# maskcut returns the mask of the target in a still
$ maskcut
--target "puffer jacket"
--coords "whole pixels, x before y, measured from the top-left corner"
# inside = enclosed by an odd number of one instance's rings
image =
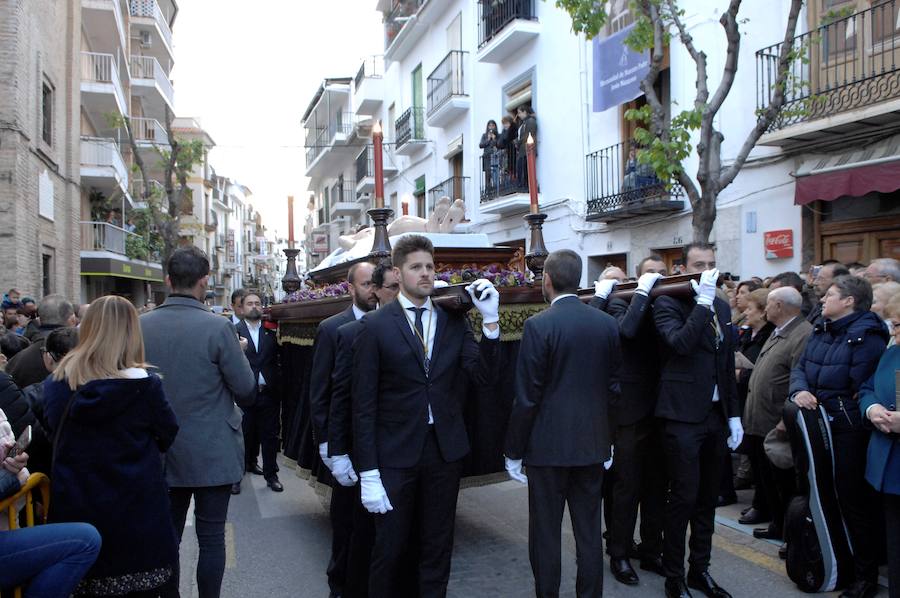
[[[790,396],[802,391],[807,391],[813,394],[829,415],[833,426],[841,428],[854,428],[862,425],[862,416],[859,408],[858,395],[861,386],[874,372],[885,349],[888,338],[887,330],[876,314],[868,312],[855,312],[836,321],[822,320],[816,323],[799,363],[793,369],[791,375]]]

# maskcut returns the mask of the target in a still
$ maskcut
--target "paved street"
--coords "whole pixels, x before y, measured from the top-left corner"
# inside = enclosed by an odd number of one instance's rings
[[[262,597],[323,598],[329,595],[324,571],[329,553],[330,535],[328,519],[320,498],[304,479],[297,478],[292,469],[283,464],[281,476],[286,491],[281,494],[271,493],[260,476],[245,476],[242,494],[232,498],[228,528],[228,560],[223,589],[223,597]],[[527,549],[527,490],[513,481],[463,490],[459,500],[456,541],[449,595],[455,597],[529,597],[534,595]],[[774,543],[756,540],[727,518],[739,511],[739,506],[733,506],[720,516],[716,531],[712,570],[717,580],[736,597],[803,596],[787,578]],[[616,583],[605,568],[605,597],[663,596],[663,579],[641,571],[641,586],[629,588]],[[192,526],[185,533],[182,555],[182,594],[185,598],[197,596],[193,575],[197,559],[196,544]],[[574,538],[565,523],[562,596],[574,596]],[[742,492],[742,498],[749,499],[748,492]]]

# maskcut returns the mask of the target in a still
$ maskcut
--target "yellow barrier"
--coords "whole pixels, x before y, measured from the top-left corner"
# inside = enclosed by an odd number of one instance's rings
[[[32,494],[32,490],[39,489],[41,493],[43,508],[43,515],[41,523],[45,523],[49,507],[50,495],[50,479],[42,473],[32,473],[25,484],[16,494],[0,501],[0,512],[6,511],[10,530],[18,529],[18,513],[16,506],[20,499],[25,498],[26,527],[33,527],[35,523],[34,505]],[[22,598],[22,589],[18,586],[14,591],[14,598]]]

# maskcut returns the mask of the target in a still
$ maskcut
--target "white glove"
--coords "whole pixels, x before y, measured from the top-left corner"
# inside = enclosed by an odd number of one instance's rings
[[[618,283],[618,281],[611,279],[602,279],[595,282],[595,296],[606,300]]]
[[[353,468],[352,463],[348,455],[339,455],[332,458],[332,467],[331,471],[333,476],[339,484],[346,487],[350,487],[356,484],[358,477]]]
[[[484,324],[498,323],[499,319],[499,293],[491,282],[486,279],[479,279],[466,287],[466,290],[472,298],[474,305],[482,315]]]
[[[658,273],[645,273],[638,278],[636,292],[648,296],[650,291],[659,279],[664,277]]]
[[[611,445],[610,450],[611,450],[611,454],[609,459],[603,463],[603,465],[604,469],[608,471],[612,466],[613,465],[614,457],[614,446]]]
[[[697,296],[696,300],[699,305],[712,306],[716,295],[716,285],[719,275],[718,269],[705,270],[701,275],[699,284],[692,280],[692,286]]]
[[[361,487],[361,501],[366,510],[374,514],[384,514],[393,509],[382,483],[379,470],[375,469],[362,472],[359,475]]]
[[[505,467],[511,479],[526,484],[528,479],[522,471],[522,459],[515,459],[505,458]]]
[[[728,419],[728,424],[730,432],[730,435],[727,441],[727,446],[732,450],[736,450],[741,443],[744,435],[744,431],[742,425],[740,417],[732,417]]]
[[[328,456],[328,442],[319,443],[318,447],[319,453],[322,460],[326,467],[331,471],[333,467],[333,459]]]

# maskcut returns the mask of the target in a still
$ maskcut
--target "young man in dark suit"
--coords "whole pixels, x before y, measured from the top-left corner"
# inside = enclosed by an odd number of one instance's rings
[[[655,324],[664,344],[664,356],[656,413],[663,421],[663,445],[670,490],[665,510],[663,560],[666,597],[690,598],[689,586],[713,598],[730,598],[730,594],[716,584],[709,571],[715,511],[721,472],[727,448],[736,449],[743,437],[736,386],[733,339],[729,304],[716,296],[718,276],[714,247],[708,244],[692,243],[684,248],[685,273],[701,273],[700,283],[695,285],[696,298],[685,299],[663,296],[656,299],[652,307]],[[685,539],[688,522],[691,526],[689,570],[685,585],[684,566]]]
[[[357,320],[377,306],[372,281],[373,263],[361,262],[351,266],[348,272],[348,283],[352,302],[350,307],[320,323],[316,333],[310,382],[310,409],[314,439],[318,446],[320,456],[325,466],[331,471],[333,467],[328,445],[328,420],[332,391],[332,374],[334,369],[337,346],[337,330],[342,325]],[[356,493],[338,483],[332,483],[332,498],[330,506],[330,518],[332,526],[332,553],[327,569],[330,591],[332,596],[342,596],[345,581],[350,538],[352,531],[353,508],[356,501]]]
[[[523,482],[522,461],[528,466],[529,511],[529,551],[537,597],[559,596],[561,569],[561,525],[566,503],[569,508],[576,545],[577,576],[576,594],[579,598],[602,597],[603,557],[602,532],[602,483],[605,463],[610,457],[609,407],[618,391],[618,370],[621,364],[620,342],[616,321],[607,314],[583,304],[576,294],[582,271],[581,257],[571,250],[560,250],[550,254],[545,264],[543,283],[544,298],[552,304],[548,309],[528,319],[525,324],[516,368],[516,392],[505,443],[506,467],[511,477]]]
[[[611,572],[616,580],[627,585],[638,585],[639,579],[629,559],[631,552],[639,502],[641,510],[641,542],[639,549],[641,568],[662,574],[662,525],[665,496],[665,470],[659,457],[661,453],[659,426],[654,415],[660,373],[659,340],[651,313],[649,293],[656,281],[666,274],[666,265],[658,255],[651,255],[640,262],[637,268],[638,282],[637,289],[630,302],[617,298],[608,299],[616,281],[598,281],[596,294],[590,305],[603,309],[617,320],[622,346],[623,365],[621,379],[622,396],[615,409],[614,455],[612,498],[606,508],[611,510],[608,521],[610,530],[608,546]]]
[[[481,278],[467,288],[483,318],[483,340],[477,344],[465,314],[448,313],[430,300],[434,285],[434,248],[425,236],[408,235],[396,243],[391,257],[402,287],[396,301],[364,317],[354,350],[353,413],[353,449],[356,468],[360,471],[361,502],[375,517],[376,536],[370,571],[369,598],[396,597],[399,579],[404,573],[400,564],[412,529],[418,530],[419,554],[418,563],[419,595],[425,598],[445,596],[449,578],[457,497],[462,470],[462,460],[470,449],[462,413],[468,383],[486,385],[493,379],[499,351],[499,294],[490,282]]]
[[[280,386],[279,350],[275,331],[265,329],[262,325],[262,302],[259,294],[250,291],[243,298],[243,318],[236,327],[239,336],[248,340],[245,354],[253,372],[256,383],[256,397],[252,406],[244,408],[244,417],[242,423],[245,442],[245,461],[248,466],[256,466],[256,455],[249,452],[257,447],[251,443],[258,442],[261,446],[263,464],[262,473],[270,489],[276,492],[283,492],[283,487],[277,476],[278,425],[281,399]],[[240,482],[237,487],[239,493]]]

